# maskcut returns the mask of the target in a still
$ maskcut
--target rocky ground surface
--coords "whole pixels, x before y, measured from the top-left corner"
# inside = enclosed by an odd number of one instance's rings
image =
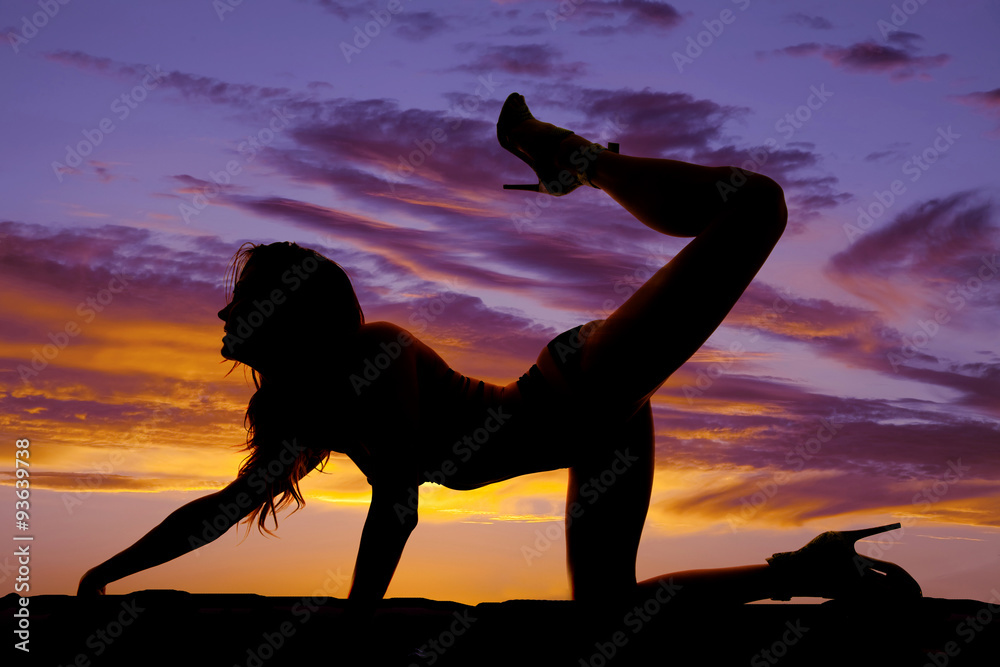
[[[358,625],[346,613],[343,599],[190,593],[167,590],[147,590],[93,599],[59,595],[31,596],[26,619],[16,593],[2,598],[3,614],[14,633],[7,632],[12,664],[89,667],[93,665],[197,665],[255,667],[286,665],[515,665],[616,667],[626,665],[830,665],[927,666],[1000,665],[1000,605],[977,601],[924,598],[908,603],[831,601],[821,604],[692,605],[652,598],[623,609],[586,609],[568,601],[518,600],[472,606],[422,599],[385,599],[371,623]],[[14,648],[26,624],[29,654]]]

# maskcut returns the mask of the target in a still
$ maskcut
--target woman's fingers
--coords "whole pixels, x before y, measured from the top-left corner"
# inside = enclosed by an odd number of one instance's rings
[[[106,594],[106,584],[99,582],[91,569],[82,577],[78,586],[77,596],[86,597],[102,596]]]

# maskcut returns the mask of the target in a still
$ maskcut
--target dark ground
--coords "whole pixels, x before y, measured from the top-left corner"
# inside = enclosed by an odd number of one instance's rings
[[[520,665],[616,667],[627,665],[824,665],[933,666],[1000,665],[1000,605],[976,601],[925,598],[906,603],[885,602],[761,605],[688,605],[651,599],[623,610],[587,610],[570,601],[518,600],[472,606],[414,598],[383,600],[370,629],[350,624],[341,599],[190,593],[168,590],[149,590],[89,600],[60,595],[33,596],[29,603],[30,655],[14,649],[19,601],[13,592],[2,599],[9,653],[15,665],[153,665],[269,667],[280,665]]]

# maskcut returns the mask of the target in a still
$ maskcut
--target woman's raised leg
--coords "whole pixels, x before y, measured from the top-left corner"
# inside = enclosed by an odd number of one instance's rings
[[[787,215],[782,189],[772,179],[747,171],[745,184],[723,197],[716,186],[720,180],[728,184],[731,171],[727,168],[710,168],[676,161],[632,157],[604,151],[594,161],[591,180],[647,226],[667,234],[682,236],[693,234],[694,238],[587,337],[581,352],[581,368],[587,387],[599,393],[603,387],[611,399],[623,398],[635,406],[641,405],[662,383],[698,349],[723,321],[763,264],[785,228]]]
[[[653,463],[651,422],[642,472],[626,486],[596,496],[575,520],[570,513],[596,471],[612,462],[621,442],[638,443],[638,425],[652,421],[648,399],[705,341],[720,324],[761,267],[785,228],[787,213],[781,189],[772,179],[749,173],[743,185],[724,199],[717,188],[718,180],[728,181],[730,170],[709,168],[675,161],[628,157],[605,151],[597,157],[590,179],[646,225],[665,234],[696,237],[599,326],[589,327],[580,352],[579,388],[588,398],[588,409],[593,416],[606,406],[609,424],[628,422],[619,437],[607,433],[604,443],[581,443],[588,452],[582,463],[571,469],[567,523],[567,555],[576,600],[610,599],[635,589],[635,557],[650,497]],[[690,572],[683,577],[690,588],[726,592],[734,599],[749,600],[764,598],[770,583],[766,566],[711,572]],[[638,590],[652,590],[658,583],[644,582]]]
[[[672,236],[694,236],[693,240],[599,326],[586,328],[587,336],[578,350],[580,374],[573,381],[575,390],[586,399],[588,417],[612,425],[631,424],[620,435],[596,432],[593,441],[580,444],[587,453],[571,471],[568,510],[567,550],[576,598],[596,599],[635,590],[635,553],[649,501],[649,486],[640,493],[603,493],[585,507],[581,516],[573,517],[574,502],[585,496],[587,477],[612,458],[614,449],[639,424],[631,420],[649,407],[648,399],[664,381],[698,349],[725,318],[763,264],[785,228],[787,213],[782,190],[772,179],[748,171],[734,192],[718,184],[731,185],[731,168],[712,168],[673,160],[631,157],[604,151],[594,156],[587,140],[574,134],[560,141],[553,155],[559,169],[578,169],[581,155],[587,157],[587,178],[650,228]],[[530,156],[545,154],[546,125],[532,118],[507,133],[509,140]],[[652,459],[648,469],[651,480]]]

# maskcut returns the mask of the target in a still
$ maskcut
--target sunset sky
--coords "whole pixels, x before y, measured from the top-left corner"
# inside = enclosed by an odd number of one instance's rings
[[[585,187],[559,199],[501,190],[501,184],[529,182],[534,174],[496,143],[495,122],[505,96],[522,92],[535,115],[633,155],[740,166],[769,175],[783,186],[789,206],[789,229],[738,305],[705,346],[654,397],[657,459],[653,495],[638,562],[639,578],[685,569],[761,563],[774,552],[796,549],[821,531],[902,522],[905,528],[859,545],[861,553],[901,564],[930,596],[989,600],[1000,587],[1000,161],[1000,4],[986,0],[828,1],[375,1],[365,2],[226,0],[51,2],[9,0],[0,10],[3,158],[0,162],[0,410],[3,496],[12,508],[15,439],[31,439],[32,594],[71,594],[84,571],[134,542],[178,506],[231,482],[243,457],[243,416],[253,383],[219,356],[226,265],[241,243],[286,240],[316,249],[348,269],[368,321],[395,321],[432,346],[459,372],[503,385],[523,374],[555,333],[607,314],[687,242],[645,229],[602,193]],[[467,601],[569,597],[562,524],[567,473],[562,469],[462,493],[424,484],[420,519],[387,596]],[[371,489],[350,461],[338,455],[302,483],[308,506],[282,518],[277,538],[231,533],[199,551],[108,586],[113,595],[146,588],[345,597]],[[0,595],[14,590],[13,556],[0,556]]]

